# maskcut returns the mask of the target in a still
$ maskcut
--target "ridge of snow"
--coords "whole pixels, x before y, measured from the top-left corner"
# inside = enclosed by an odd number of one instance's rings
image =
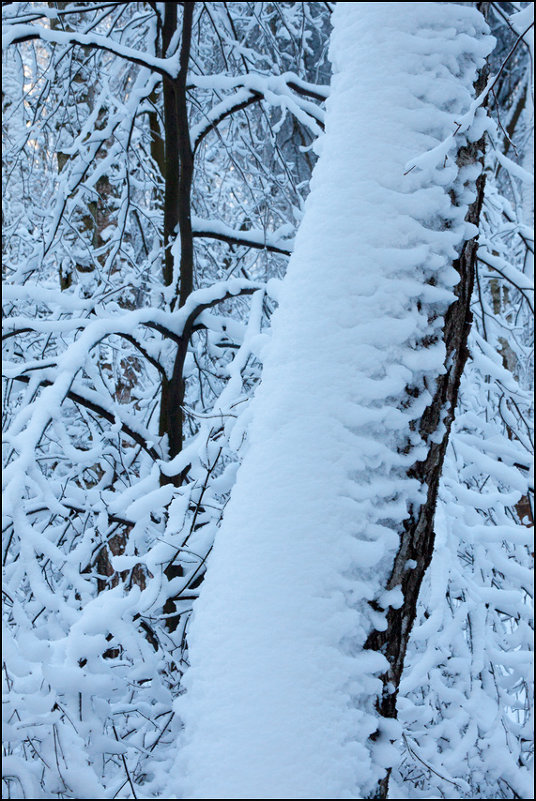
[[[344,3],[336,6],[331,52],[336,72],[327,104],[326,126],[303,220],[282,286],[270,344],[266,346],[263,379],[253,404],[249,445],[208,564],[207,575],[194,612],[189,638],[191,666],[186,676],[187,693],[176,704],[186,728],[168,790],[183,798],[365,798],[395,758],[390,742],[398,736],[396,722],[379,720],[373,704],[386,663],[383,655],[362,649],[368,633],[385,619],[367,603],[382,596],[409,504],[422,501],[422,488],[405,473],[427,447],[410,428],[431,400],[435,378],[443,371],[442,320],[459,277],[451,265],[468,233],[464,220],[478,170],[457,169],[456,150],[476,132],[470,128],[450,138],[457,119],[473,111],[473,82],[491,44],[483,18],[475,9],[448,3]],[[404,175],[408,161],[449,139],[443,158]],[[374,745],[368,738],[380,727],[381,735]],[[405,391],[413,387],[419,391],[414,401]],[[449,192],[464,200],[454,207]]]

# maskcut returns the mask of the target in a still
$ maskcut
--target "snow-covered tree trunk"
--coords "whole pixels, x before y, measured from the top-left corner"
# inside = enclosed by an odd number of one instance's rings
[[[255,401],[248,448],[213,551],[190,633],[191,666],[180,710],[185,722],[184,742],[169,789],[184,798],[345,798],[386,797],[397,736],[396,699],[419,589],[433,551],[433,523],[437,489],[466,353],[478,221],[483,192],[480,157],[481,139],[487,124],[482,72],[492,41],[481,13],[471,6],[448,3],[344,3],[335,10],[331,57],[336,71],[311,192],[281,294],[271,344],[266,348],[263,380]]]

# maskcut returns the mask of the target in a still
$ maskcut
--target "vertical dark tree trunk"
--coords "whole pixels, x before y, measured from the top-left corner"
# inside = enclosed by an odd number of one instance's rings
[[[164,112],[165,168],[164,244],[165,248],[164,281],[166,286],[171,286],[174,280],[171,247],[178,233],[180,239],[180,270],[176,290],[179,306],[184,304],[193,287],[193,242],[191,220],[191,190],[193,175],[193,155],[191,147],[187,108],[186,87],[190,51],[194,2],[185,2],[184,6],[180,55],[180,69],[177,78],[164,77]],[[177,3],[165,3],[165,13],[162,33],[163,53],[166,53],[177,30]]]
[[[173,259],[171,248],[178,223],[179,213],[179,176],[180,170],[178,109],[176,95],[176,81],[165,76],[163,84],[164,122],[164,147],[165,151],[164,178],[165,186],[164,209],[164,282],[166,286],[171,286],[173,279]],[[177,29],[177,2],[170,2],[165,4],[164,20],[162,32],[162,52],[164,56],[169,55],[168,50],[173,37]]]
[[[153,105],[155,109],[149,113],[150,143],[150,149],[151,155],[158,168],[161,177],[163,178],[165,174],[165,146],[164,137],[157,110],[158,90],[158,84],[148,98]],[[156,18],[156,30],[154,46],[156,57],[162,57],[163,39],[163,24],[161,14],[157,11]]]
[[[176,104],[178,124],[178,145],[180,164],[179,177],[178,222],[181,245],[180,266],[180,286],[178,290],[179,306],[184,305],[193,288],[193,242],[191,218],[191,194],[193,175],[193,154],[191,146],[188,119],[186,88],[190,50],[194,2],[184,2],[184,8],[182,38],[180,57],[180,69],[176,84]]]
[[[191,191],[193,175],[193,154],[191,149],[187,107],[186,86],[190,51],[194,2],[184,2],[183,6],[182,33],[180,52],[180,68],[177,78],[165,77],[163,82],[165,159],[164,170],[165,191],[164,210],[164,284],[171,287],[176,281],[171,307],[184,305],[193,288],[193,243],[191,219]],[[168,435],[168,458],[176,456],[182,449],[184,385],[183,370],[188,342],[182,342],[178,347],[171,376],[163,380],[161,396],[160,421],[160,435]],[[167,53],[178,26],[177,2],[166,3],[162,33],[162,53]],[[179,276],[174,276],[174,258],[171,249],[177,235],[180,241],[180,257]],[[175,477],[173,483],[180,483],[181,477]]]

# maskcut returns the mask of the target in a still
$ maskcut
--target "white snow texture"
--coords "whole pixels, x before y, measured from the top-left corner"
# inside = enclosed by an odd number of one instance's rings
[[[486,123],[482,109],[472,109],[474,79],[492,45],[484,20],[472,6],[449,3],[346,3],[336,6],[331,51],[335,73],[310,194],[274,321],[272,342],[266,347],[263,379],[255,400],[248,448],[212,554],[189,634],[191,664],[177,709],[184,722],[183,740],[169,787],[171,796],[186,798],[364,798],[392,761],[396,728],[379,721],[373,704],[386,663],[382,655],[362,649],[368,632],[385,621],[367,602],[401,603],[397,593],[381,596],[409,506],[422,501],[422,488],[405,473],[427,448],[410,426],[429,403],[437,375],[443,371],[442,322],[458,277],[450,264],[471,232],[463,222],[480,167],[456,165],[456,150],[468,140],[479,138]],[[473,125],[453,138],[458,118],[474,111]],[[368,738],[379,726],[382,734],[373,746]],[[418,399],[406,394],[407,387],[419,388]],[[409,173],[406,164],[426,152]]]

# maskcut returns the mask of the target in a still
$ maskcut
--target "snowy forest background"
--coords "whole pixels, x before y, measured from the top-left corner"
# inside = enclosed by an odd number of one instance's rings
[[[533,336],[533,3],[492,3],[155,2],[3,3],[3,405],[4,797],[9,798],[532,798]]]

